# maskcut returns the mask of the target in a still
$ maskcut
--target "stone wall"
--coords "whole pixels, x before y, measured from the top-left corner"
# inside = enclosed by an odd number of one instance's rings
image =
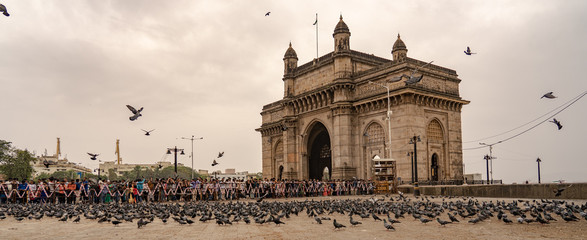
[[[493,197],[500,198],[512,198],[557,199],[587,199],[587,183],[573,183],[572,186],[563,191],[560,197],[555,197],[553,190],[571,185],[567,183],[563,184],[512,184],[490,185],[471,185],[449,186],[420,186],[420,191],[421,195],[431,195],[436,196],[440,195],[449,196]],[[413,187],[411,186],[404,185],[398,187],[398,191],[406,193],[413,193]]]

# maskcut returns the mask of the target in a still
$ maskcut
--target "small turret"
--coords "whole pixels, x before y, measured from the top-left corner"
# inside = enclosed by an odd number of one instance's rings
[[[401,39],[399,33],[397,39],[395,42],[393,46],[392,51],[393,60],[396,61],[403,61],[407,56],[407,52],[408,50],[405,44]]]
[[[292,47],[291,41],[289,44],[289,48],[286,51],[283,59],[284,63],[284,75],[286,75],[293,72],[297,67],[297,63],[298,59],[297,55],[295,51]]]
[[[298,58],[296,53],[292,46],[291,42],[290,41],[289,46],[289,47],[286,51],[283,59],[284,63],[284,79],[283,77],[284,85],[284,97],[292,96],[293,92],[293,74],[295,70],[297,67]]]
[[[338,23],[335,28],[333,35],[334,39],[334,53],[345,50],[350,50],[350,36],[351,34],[348,27],[344,21],[342,15],[340,15],[340,19]]]

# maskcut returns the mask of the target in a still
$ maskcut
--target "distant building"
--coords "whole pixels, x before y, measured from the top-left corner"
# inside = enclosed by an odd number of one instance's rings
[[[50,175],[56,172],[68,171],[72,170],[76,172],[87,173],[92,173],[92,170],[72,162],[69,162],[67,158],[58,159],[61,154],[60,149],[60,138],[57,138],[57,149],[55,155],[48,155],[46,152],[42,155],[37,157],[36,162],[32,165],[34,172],[32,177],[38,177],[40,174],[45,173]]]
[[[482,178],[482,174],[480,173],[475,173],[471,174],[464,174],[465,181],[478,181],[483,180]]]
[[[237,170],[230,168],[232,169],[225,169],[225,173],[219,170],[212,172],[210,175],[211,178],[220,179],[229,179],[227,178],[246,181],[247,180],[253,179],[256,175],[252,175],[247,172],[249,171],[237,172],[235,171]]]
[[[173,164],[169,162],[159,162],[152,164],[117,164],[117,161],[107,161],[99,164],[100,174],[107,176],[112,168],[114,172],[118,176],[122,176],[125,172],[129,172],[135,169],[137,166],[141,168],[141,170],[145,170],[149,169],[153,171],[156,169],[162,169],[168,167],[173,166]],[[183,164],[178,163],[178,166],[183,166]]]

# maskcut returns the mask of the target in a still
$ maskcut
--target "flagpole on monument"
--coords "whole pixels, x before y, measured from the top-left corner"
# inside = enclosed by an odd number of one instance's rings
[[[317,26],[316,27],[316,62],[318,59],[318,55],[319,57],[318,52],[318,19],[317,15],[318,16],[316,12],[316,19],[313,25]]]

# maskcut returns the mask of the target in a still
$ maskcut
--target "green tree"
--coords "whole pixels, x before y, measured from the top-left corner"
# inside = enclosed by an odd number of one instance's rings
[[[35,178],[35,180],[46,179],[50,178],[52,176],[49,174],[44,172],[40,174]]]
[[[113,168],[109,168],[111,169],[108,169],[108,179],[112,181],[116,180],[120,179],[119,178],[116,173],[116,172]]]
[[[34,171],[31,164],[35,159],[32,153],[27,150],[22,150],[16,149],[11,146],[11,143],[0,139],[0,173],[5,174],[8,178],[29,179]]]
[[[63,179],[76,179],[78,178],[77,171],[73,170],[69,170],[67,171],[60,171],[54,172],[51,176],[55,178],[60,180]]]

